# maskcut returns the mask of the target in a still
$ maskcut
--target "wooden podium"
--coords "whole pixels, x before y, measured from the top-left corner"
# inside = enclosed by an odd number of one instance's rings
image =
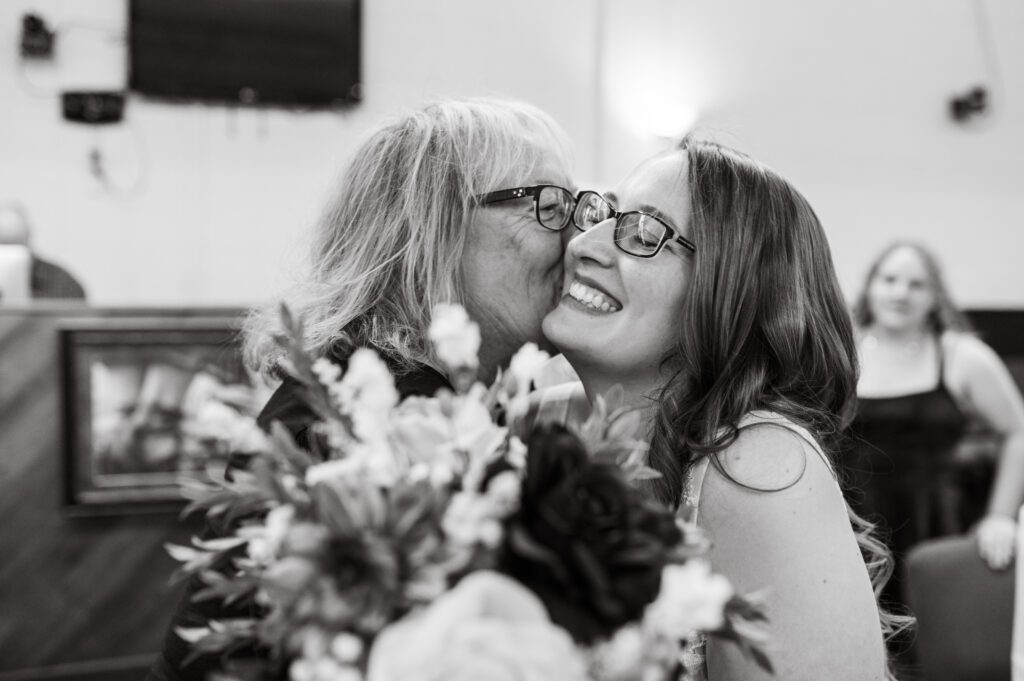
[[[164,542],[185,543],[202,527],[199,517],[181,522],[175,512],[130,512],[102,515],[72,514],[66,504],[65,438],[62,429],[62,391],[58,352],[59,329],[66,324],[153,318],[182,319],[228,314],[239,315],[240,310],[98,309],[63,302],[20,308],[0,308],[0,603],[0,681],[44,679],[115,681],[142,678],[159,649],[168,623],[182,592],[168,583],[176,564],[165,552]]]

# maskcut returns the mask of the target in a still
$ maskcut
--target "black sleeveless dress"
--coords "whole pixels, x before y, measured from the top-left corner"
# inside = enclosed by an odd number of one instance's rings
[[[930,390],[892,397],[859,399],[856,416],[851,427],[851,446],[840,461],[845,491],[850,504],[861,516],[879,524],[882,537],[893,551],[896,562],[894,573],[882,596],[893,605],[905,604],[902,586],[903,558],[913,545],[923,540],[964,531],[959,518],[959,493],[953,455],[968,428],[968,419],[946,386],[944,352],[940,339],[939,349],[938,384]]]

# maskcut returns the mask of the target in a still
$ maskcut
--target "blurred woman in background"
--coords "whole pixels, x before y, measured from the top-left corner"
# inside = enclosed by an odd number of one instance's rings
[[[972,419],[978,419],[999,436],[1002,444],[986,514],[976,529],[980,555],[993,570],[1007,568],[1014,556],[1015,516],[1024,498],[1024,403],[1006,366],[989,346],[971,334],[966,318],[952,303],[935,258],[919,244],[899,242],[887,247],[873,263],[854,310],[861,367],[858,409],[852,428],[852,451],[843,458],[850,502],[861,515],[881,523],[897,559],[897,569],[885,595],[892,605],[905,603],[900,562],[912,545],[925,539],[963,531],[958,517],[954,454]]]

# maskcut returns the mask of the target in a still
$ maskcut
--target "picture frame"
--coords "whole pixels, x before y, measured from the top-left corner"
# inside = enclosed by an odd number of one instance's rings
[[[242,360],[237,316],[216,317],[184,317],[106,318],[67,321],[58,328],[63,419],[65,504],[71,514],[97,514],[180,511],[186,501],[181,492],[181,477],[186,474],[203,475],[208,467],[227,466],[227,461],[208,443],[190,433],[190,424],[206,401],[224,394],[244,397],[255,388]]]

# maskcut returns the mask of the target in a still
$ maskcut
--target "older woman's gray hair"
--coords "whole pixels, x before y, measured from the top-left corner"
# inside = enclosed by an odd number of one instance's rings
[[[439,303],[465,301],[460,271],[465,235],[477,207],[476,196],[528,176],[543,157],[558,159],[568,177],[569,159],[567,136],[549,116],[533,106],[513,101],[469,99],[436,103],[381,125],[360,147],[316,227],[306,276],[284,298],[294,315],[303,319],[307,350],[316,355],[370,345],[390,356],[398,368],[410,369],[417,364],[434,364],[426,338],[432,308]],[[251,313],[245,324],[245,353],[248,364],[266,375],[275,375],[280,357],[272,336],[280,330],[277,303]]]

